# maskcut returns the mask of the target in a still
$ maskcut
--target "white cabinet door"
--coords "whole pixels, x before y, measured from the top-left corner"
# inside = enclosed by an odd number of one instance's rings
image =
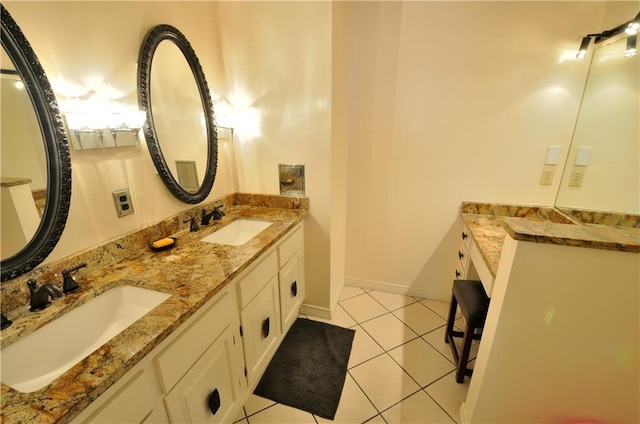
[[[72,421],[76,423],[144,423],[152,419],[156,422],[167,422],[163,412],[156,407],[157,396],[154,392],[152,383],[149,377],[149,372],[144,369],[139,368],[121,379]]]
[[[165,402],[170,420],[175,423],[213,423],[232,422],[241,406],[240,402],[244,394],[236,388],[237,384],[237,374],[234,370],[235,358],[243,353],[238,348],[240,341],[236,339],[232,328],[227,328],[218,340],[214,343],[171,391],[165,398]]]
[[[243,342],[245,354],[245,363],[250,388],[256,378],[262,374],[279,343],[281,334],[278,286],[278,279],[275,275],[241,313],[241,318],[243,333]]]
[[[283,333],[286,333],[298,316],[298,312],[305,296],[305,289],[303,271],[303,256],[300,249],[285,265],[279,272],[280,298],[282,329]]]

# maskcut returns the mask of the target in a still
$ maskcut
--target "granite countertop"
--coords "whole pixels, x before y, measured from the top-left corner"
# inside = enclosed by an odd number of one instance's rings
[[[551,207],[464,202],[461,207],[461,216],[478,248],[492,276],[496,276],[503,244],[507,233],[515,240],[590,248],[640,253],[640,228],[634,226],[612,225],[580,222],[576,217]],[[609,221],[607,214],[600,213],[605,223]],[[593,223],[593,214],[589,215]],[[628,223],[636,220],[627,219]]]
[[[242,205],[230,207],[223,219],[192,233],[184,229],[172,235],[178,238],[173,248],[160,252],[153,252],[148,249],[132,253],[125,259],[84,275],[76,280],[84,288],[80,292],[55,300],[49,308],[38,313],[28,313],[28,305],[12,311],[13,325],[1,333],[0,343],[4,347],[44,325],[48,322],[111,288],[121,285],[131,285],[159,291],[172,295],[168,299],[44,388],[31,393],[21,393],[5,385],[1,384],[2,423],[33,422],[68,422],[114,383],[257,258],[295,227],[308,213],[306,209],[284,209]],[[230,246],[201,242],[200,239],[238,218],[249,218],[269,221],[273,224],[242,246]],[[73,331],[82,331],[82,323],[78,322]]]

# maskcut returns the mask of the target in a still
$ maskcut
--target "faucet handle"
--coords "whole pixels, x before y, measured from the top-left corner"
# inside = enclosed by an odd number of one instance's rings
[[[199,227],[196,221],[195,217],[191,217],[188,219],[183,221],[183,223],[191,222],[190,223],[190,232],[195,232],[199,230]]]
[[[87,266],[87,263],[82,263],[72,268],[62,270],[63,282],[63,287],[62,291],[66,294],[77,292],[80,288],[80,287],[71,275],[76,272],[80,269]]]
[[[1,320],[0,330],[1,329],[3,330],[8,327],[12,324],[12,321],[10,320],[2,314],[0,314]]]
[[[220,205],[215,207],[212,213],[213,215],[213,219],[215,220],[219,220],[226,215],[225,214],[221,209],[223,207]]]

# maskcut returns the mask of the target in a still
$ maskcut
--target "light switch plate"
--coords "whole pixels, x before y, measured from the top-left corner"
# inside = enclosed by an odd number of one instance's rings
[[[548,165],[556,165],[560,162],[559,161],[561,146],[548,146],[546,159],[545,164]]]
[[[133,214],[134,210],[129,189],[125,188],[126,189],[117,190],[112,192],[113,199],[117,214],[118,218],[125,216]]]
[[[582,146],[578,147],[576,156],[574,164],[576,166],[587,166],[589,162],[592,149],[592,147],[586,146]]]

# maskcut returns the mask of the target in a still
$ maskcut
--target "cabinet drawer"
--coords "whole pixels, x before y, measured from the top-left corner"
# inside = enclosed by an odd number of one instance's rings
[[[184,377],[165,398],[166,407],[171,422],[180,423],[211,423],[232,422],[235,416],[228,416],[237,410],[236,406],[239,400],[234,388],[234,375],[231,368],[234,354],[232,329],[227,329],[223,334],[205,353]]]
[[[468,253],[470,251],[471,239],[472,239],[471,234],[467,226],[465,224],[461,233],[461,240],[465,247]]]
[[[305,287],[303,279],[303,259],[302,252],[299,252],[291,258],[279,272],[280,299],[280,303],[282,322],[282,332],[286,333],[297,317],[300,305],[302,304],[305,294]]]
[[[289,259],[303,246],[303,231],[301,226],[298,226],[291,235],[280,244],[278,248],[279,264],[279,268],[286,264]]]
[[[238,284],[239,302],[241,309],[245,307],[260,291],[278,271],[277,258],[276,252],[272,251],[258,264],[245,275],[241,279]]]
[[[151,389],[151,384],[148,376],[144,370],[140,370],[137,374],[130,379],[122,388],[112,395],[95,412],[85,419],[80,419],[73,422],[102,423],[143,423],[148,416],[153,412],[154,406],[154,395]]]
[[[466,245],[464,241],[461,241],[458,250],[456,254],[458,259],[459,266],[465,274],[468,269],[468,267],[470,259],[469,250]]]
[[[232,322],[234,314],[237,313],[233,303],[233,295],[230,289],[226,289],[214,298],[213,303],[205,312],[194,320],[188,327],[154,358],[157,371],[163,392],[167,393],[187,371],[205,351]]]
[[[278,344],[281,333],[280,322],[280,314],[278,290],[278,279],[275,275],[256,297],[241,313],[241,318],[243,334],[243,342],[249,387],[266,367]]]

